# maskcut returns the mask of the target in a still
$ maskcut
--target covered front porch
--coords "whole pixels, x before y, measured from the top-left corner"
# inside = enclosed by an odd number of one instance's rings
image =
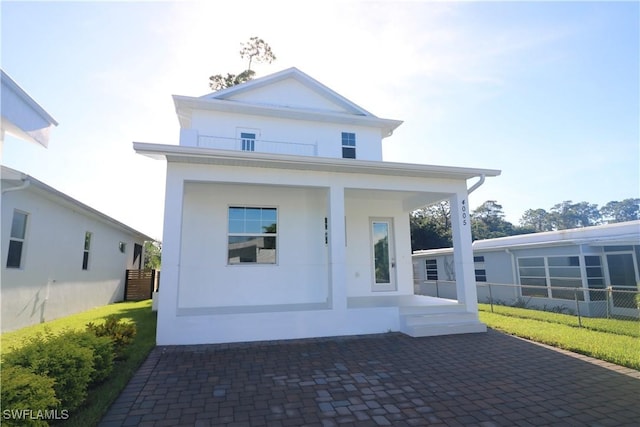
[[[159,300],[158,344],[186,344],[249,341],[363,334],[399,331],[415,336],[422,336],[485,331],[477,318],[477,305],[467,195],[467,179],[496,172],[465,169],[340,159],[304,158],[280,155],[221,151],[144,144],[135,148],[140,152],[162,154],[168,161],[162,292]],[[457,301],[414,295],[409,216],[410,211],[447,199],[452,207],[452,229],[458,281]],[[247,263],[232,252],[232,214],[238,210],[269,210],[269,233],[250,238],[258,245]],[[269,255],[268,262],[260,263],[260,250]],[[267,248],[264,237],[271,240]]]

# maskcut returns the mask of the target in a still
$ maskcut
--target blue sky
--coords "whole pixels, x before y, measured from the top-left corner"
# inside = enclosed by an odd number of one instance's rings
[[[405,120],[391,138],[383,140],[384,159],[390,161],[500,169],[503,175],[489,180],[469,198],[472,208],[492,199],[503,205],[506,219],[516,224],[526,208],[548,208],[564,200],[585,201],[601,206],[610,201],[640,196],[640,10],[638,2],[402,2],[398,1],[256,2],[1,2],[1,67],[61,124],[53,130],[49,150],[5,137],[2,164],[21,170],[145,233],[161,239],[164,196],[165,163],[134,154],[131,141],[178,144],[179,125],[170,95],[200,96],[209,92],[208,79],[211,74],[241,71],[245,65],[238,55],[240,43],[255,35],[268,41],[278,58],[273,64],[257,66],[258,76],[295,66],[380,117]]]

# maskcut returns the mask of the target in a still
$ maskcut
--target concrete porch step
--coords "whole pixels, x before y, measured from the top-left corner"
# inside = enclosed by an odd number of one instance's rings
[[[454,334],[486,332],[486,326],[478,320],[477,314],[465,312],[450,312],[446,313],[414,314],[400,316],[400,328],[403,333],[413,337],[419,337],[445,335]]]
[[[432,305],[406,305],[399,307],[399,312],[401,316],[408,315],[427,315],[431,314],[462,313],[466,313],[466,308],[464,304],[460,304],[454,301],[450,302],[452,303]]]

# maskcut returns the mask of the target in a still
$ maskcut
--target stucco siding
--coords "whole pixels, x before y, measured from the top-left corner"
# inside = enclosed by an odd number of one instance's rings
[[[326,215],[326,191],[320,189],[288,187],[268,187],[257,185],[243,185],[208,183],[185,183],[178,302],[178,308],[241,306],[279,304],[326,303],[328,298],[327,253],[324,241],[324,219]],[[228,260],[228,210],[229,206],[276,207],[278,218],[276,264],[229,265]]]
[[[256,131],[257,145],[261,140],[273,142],[308,144],[317,145],[317,157],[342,158],[341,132],[351,132],[356,134],[356,159],[382,161],[381,133],[379,129],[347,124],[338,124],[251,115],[220,112],[194,111],[192,116],[191,129],[196,131],[201,136],[206,136],[226,138],[226,141],[215,141],[208,143],[207,148],[226,148],[220,144],[228,144],[238,137],[239,130]],[[185,139],[182,145],[193,145],[193,139]],[[202,143],[206,143],[207,139],[202,139]]]
[[[125,270],[133,267],[134,243],[143,244],[144,242],[129,234],[67,205],[58,203],[35,188],[2,194],[2,330],[7,331],[53,319],[123,299]],[[27,214],[27,226],[20,268],[7,268],[8,245],[14,209]],[[87,231],[92,233],[88,269],[82,270],[85,235]],[[120,242],[125,243],[125,253],[120,252]]]

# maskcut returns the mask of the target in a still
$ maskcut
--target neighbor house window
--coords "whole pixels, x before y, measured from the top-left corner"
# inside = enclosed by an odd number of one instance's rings
[[[485,261],[484,256],[474,256],[474,260],[475,278],[476,282],[487,282],[486,272],[485,265]]]
[[[437,281],[438,279],[437,260],[435,259],[426,259],[425,261],[426,273],[426,279],[428,280],[432,280]]]
[[[589,289],[595,289],[594,291],[590,291],[590,301],[602,301],[606,299],[606,295],[604,291],[605,287],[605,281],[601,258],[599,255],[584,256],[586,270],[587,282]]]
[[[22,264],[22,256],[25,239],[27,222],[27,214],[19,211],[14,211],[12,221],[6,266],[8,268],[20,268]]]
[[[85,234],[84,244],[83,257],[82,266],[82,270],[87,270],[88,268],[89,262],[89,258],[91,242],[92,233],[87,231]]]
[[[255,151],[255,146],[256,134],[254,133],[245,132],[241,132],[240,137],[241,137],[242,151]]]
[[[263,207],[249,207],[234,206],[229,207],[228,218],[228,264],[276,264],[277,233],[277,208]]]
[[[582,288],[582,280],[579,256],[554,256],[552,257],[542,257],[522,258],[518,259],[520,282],[523,296],[533,296],[563,299],[573,299],[577,296],[579,300],[583,300],[584,296],[582,292],[577,293],[572,289],[565,288]]]
[[[356,157],[356,137],[355,133],[342,132],[342,158],[355,159]]]
[[[544,257],[536,257],[534,258],[522,258],[518,259],[518,268],[520,280],[520,284],[522,285],[521,291],[523,296],[529,296],[548,297],[545,261]]]

